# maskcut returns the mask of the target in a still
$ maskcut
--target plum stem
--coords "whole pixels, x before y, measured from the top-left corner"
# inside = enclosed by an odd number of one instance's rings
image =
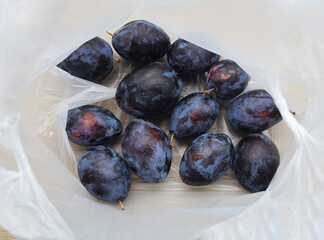
[[[211,88],[211,89],[203,91],[203,95],[206,95],[204,94],[209,93],[215,90],[215,88]]]
[[[172,143],[173,141],[174,136],[174,132],[173,132],[170,139],[170,144],[171,148],[174,148],[174,144]]]
[[[113,37],[115,37],[115,35],[107,31],[105,32]]]
[[[294,115],[296,115],[296,112],[289,110],[290,113]]]
[[[121,210],[125,210],[125,209],[121,201],[119,199],[119,204],[121,208]]]
[[[116,61],[117,63],[121,63],[122,61],[120,59],[113,57],[112,59]]]

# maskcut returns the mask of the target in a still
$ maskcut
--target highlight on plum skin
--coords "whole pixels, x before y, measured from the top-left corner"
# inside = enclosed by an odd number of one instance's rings
[[[217,98],[225,100],[231,99],[237,96],[243,92],[246,88],[250,79],[250,76],[235,62],[231,60],[225,59],[227,60],[222,60],[214,64],[210,69],[207,75],[206,82],[207,89],[216,88],[216,94]]]
[[[272,179],[275,174],[280,163],[280,159],[279,152],[276,146],[270,138],[263,134],[257,133],[255,134],[251,134],[247,136],[240,140],[235,149],[233,164],[233,170],[236,178],[243,188],[251,192],[256,192],[263,191],[267,189]]]
[[[140,178],[146,181],[156,183],[162,182],[167,176],[170,170],[172,156],[170,142],[163,130],[151,123],[140,119],[135,119],[129,123],[125,130],[122,142],[122,152],[125,160],[130,169]]]
[[[231,140],[226,134],[217,132],[209,132],[202,135],[197,138],[189,145],[185,151],[180,164],[179,173],[182,180],[185,183],[192,186],[204,186],[212,183],[216,181],[223,176],[230,166],[232,162],[233,158],[234,148]]]
[[[261,132],[271,127],[281,121],[282,117],[271,95],[266,91],[262,89],[257,89],[245,93],[236,98],[231,104],[228,110],[227,119],[229,123],[234,129],[251,133],[256,133]]]
[[[99,106],[91,105],[87,105],[69,110],[67,119],[66,130],[69,140],[77,144],[85,146],[93,146],[103,144],[105,143],[114,136],[120,134],[122,130],[122,125],[120,121],[114,116],[114,114],[107,109]]]
[[[119,154],[112,149],[104,146],[95,146],[90,148],[83,152],[79,159],[78,168],[78,174],[81,182],[89,193],[96,198],[105,201],[120,204],[122,210],[124,210],[122,203],[127,197],[131,186],[131,182],[130,173],[124,160]]]

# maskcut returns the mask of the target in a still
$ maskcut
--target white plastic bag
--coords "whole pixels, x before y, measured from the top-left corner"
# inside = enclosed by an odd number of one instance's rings
[[[321,204],[324,200],[324,115],[321,104],[324,86],[324,33],[319,25],[324,22],[324,4],[319,2],[271,1],[157,1],[67,1],[16,0],[0,2],[0,177],[0,224],[14,235],[27,239],[244,239],[321,239],[324,235],[324,209]],[[129,19],[145,19],[158,25],[170,34],[181,37],[238,62],[252,77],[250,88],[266,88],[274,98],[284,120],[267,132],[278,146],[281,157],[281,164],[272,183],[267,191],[254,194],[249,194],[241,188],[229,173],[210,187],[201,189],[186,187],[179,180],[177,165],[173,162],[172,171],[164,183],[155,185],[136,181],[125,203],[126,211],[121,211],[116,205],[104,203],[91,197],[80,183],[76,173],[77,158],[82,149],[68,142],[65,132],[66,111],[73,107],[105,100],[101,104],[113,108],[116,84],[127,72],[127,65],[117,66],[111,78],[117,80],[106,83],[110,88],[75,78],[54,66],[76,48],[89,39],[126,22]],[[133,118],[114,108],[116,116],[126,122]],[[173,160],[179,162],[183,149],[173,151]],[[118,141],[110,146],[120,152]],[[296,111],[296,117],[290,114],[288,109]],[[108,41],[109,35],[101,35]],[[191,89],[184,89],[184,94]]]

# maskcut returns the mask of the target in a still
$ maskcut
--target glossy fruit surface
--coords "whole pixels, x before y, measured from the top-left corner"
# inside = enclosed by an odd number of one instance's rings
[[[122,129],[122,125],[120,121],[114,116],[112,112],[102,107],[93,105],[86,105],[80,107],[69,110],[67,120],[66,130],[69,140],[77,144],[86,146],[90,146],[103,144],[108,141],[111,137],[121,133]]]
[[[233,165],[234,174],[241,185],[246,189],[251,192],[256,192],[263,191],[267,189],[272,179],[276,172],[280,162],[280,158],[279,153],[277,148],[270,138],[265,135],[261,134],[250,134],[242,139],[235,148],[235,152],[234,156]]]
[[[151,123],[140,119],[135,119],[129,123],[125,130],[122,142],[122,153],[127,164],[135,174],[144,180],[156,183],[163,181],[167,176],[169,172],[171,164],[171,148],[167,137],[163,130]]]
[[[209,132],[202,135],[197,138],[189,145],[184,154],[181,161],[179,173],[181,178],[183,182],[189,185],[196,186],[202,186],[210,184],[222,177],[230,166],[232,162],[233,154],[234,150],[232,142],[230,138],[226,134],[215,132]]]
[[[228,110],[228,114],[227,118],[231,126],[237,130],[253,133],[261,132],[271,127],[282,120],[281,114],[275,104],[273,99],[269,93],[262,89],[258,89],[247,92],[238,97],[233,101]]]
[[[212,66],[208,72],[206,81],[207,89],[216,88],[216,94],[217,98],[227,100],[235,97],[243,92],[246,88],[248,84],[250,77],[242,68],[233,61],[229,60],[221,60]]]
[[[192,93],[181,99],[174,108],[169,121],[169,131],[171,134],[174,133],[174,137],[177,138],[195,137],[207,131],[214,123],[217,117],[219,110],[219,105],[217,101],[213,99],[212,95],[208,94],[208,93],[204,95],[202,92],[195,92],[197,93]]]
[[[67,58],[57,65],[60,68],[74,76],[87,80],[94,82],[99,82],[104,80],[113,69],[113,61],[112,57],[113,53],[111,48],[109,44],[99,37],[95,37],[84,44],[68,56]]]
[[[103,146],[97,146],[87,149],[80,157],[78,167],[78,172],[81,182],[88,192],[96,198],[105,201],[116,203],[125,200],[130,190],[131,184],[130,173],[125,162],[119,154],[110,148]]]
[[[167,34],[159,27],[151,23],[144,20],[136,20],[128,23],[123,26],[113,34],[116,36],[112,38],[112,43],[114,48],[119,55],[125,59],[132,62],[148,63],[157,60],[165,55],[170,45],[170,40]]]
[[[121,109],[127,113],[137,117],[151,117],[160,116],[170,111],[177,103],[180,97],[182,89],[182,81],[172,69],[167,64],[156,62],[144,66],[137,69],[124,77],[117,88],[115,98],[118,105]]]
[[[171,67],[176,71],[180,73],[189,75],[194,74],[198,74],[203,73],[209,70],[211,66],[219,60],[220,56],[216,54],[198,46],[187,41],[183,39],[178,39],[173,43],[168,51],[167,59]]]

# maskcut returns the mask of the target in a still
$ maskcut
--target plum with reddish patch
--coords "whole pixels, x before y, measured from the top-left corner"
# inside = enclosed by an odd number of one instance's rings
[[[267,189],[272,179],[275,174],[280,163],[280,159],[279,152],[276,146],[268,136],[261,134],[257,133],[255,134],[251,134],[241,139],[235,149],[233,164],[233,168],[235,176],[239,183],[247,190],[251,192],[256,192],[263,191]]]
[[[266,91],[262,89],[257,89],[245,93],[235,99],[231,104],[229,108],[227,117],[228,121],[233,128],[237,130],[244,131],[251,133],[256,133],[261,132],[271,127],[281,121],[282,117],[271,95]]]
[[[206,82],[207,89],[215,88],[217,98],[227,100],[235,97],[243,92],[246,88],[248,84],[250,77],[238,64],[231,60],[221,60],[212,66],[209,71],[207,75]]]
[[[163,181],[167,176],[170,170],[172,153],[169,140],[163,130],[151,123],[140,119],[135,119],[129,123],[125,130],[125,132],[122,141],[122,153],[127,164],[134,173],[145,181],[157,183]]]
[[[196,92],[188,95],[179,101],[173,110],[169,122],[169,131],[172,135],[173,132],[175,138],[183,138],[194,137],[199,135],[207,131],[214,123],[217,117],[219,110],[219,105],[217,101],[209,94],[205,94],[201,92]]]
[[[67,120],[66,130],[69,140],[77,144],[87,146],[91,146],[103,144],[107,142],[110,138],[122,132],[122,125],[120,121],[114,116],[114,114],[107,109],[99,106],[91,105],[86,105],[80,107],[69,110]]]
[[[223,133],[215,132],[210,132],[202,135],[195,139],[187,148],[182,158],[180,165],[179,173],[181,178],[183,182],[189,185],[196,186],[202,186],[210,184],[214,182],[223,176],[230,166],[232,162],[234,149],[231,139],[227,135]]]

